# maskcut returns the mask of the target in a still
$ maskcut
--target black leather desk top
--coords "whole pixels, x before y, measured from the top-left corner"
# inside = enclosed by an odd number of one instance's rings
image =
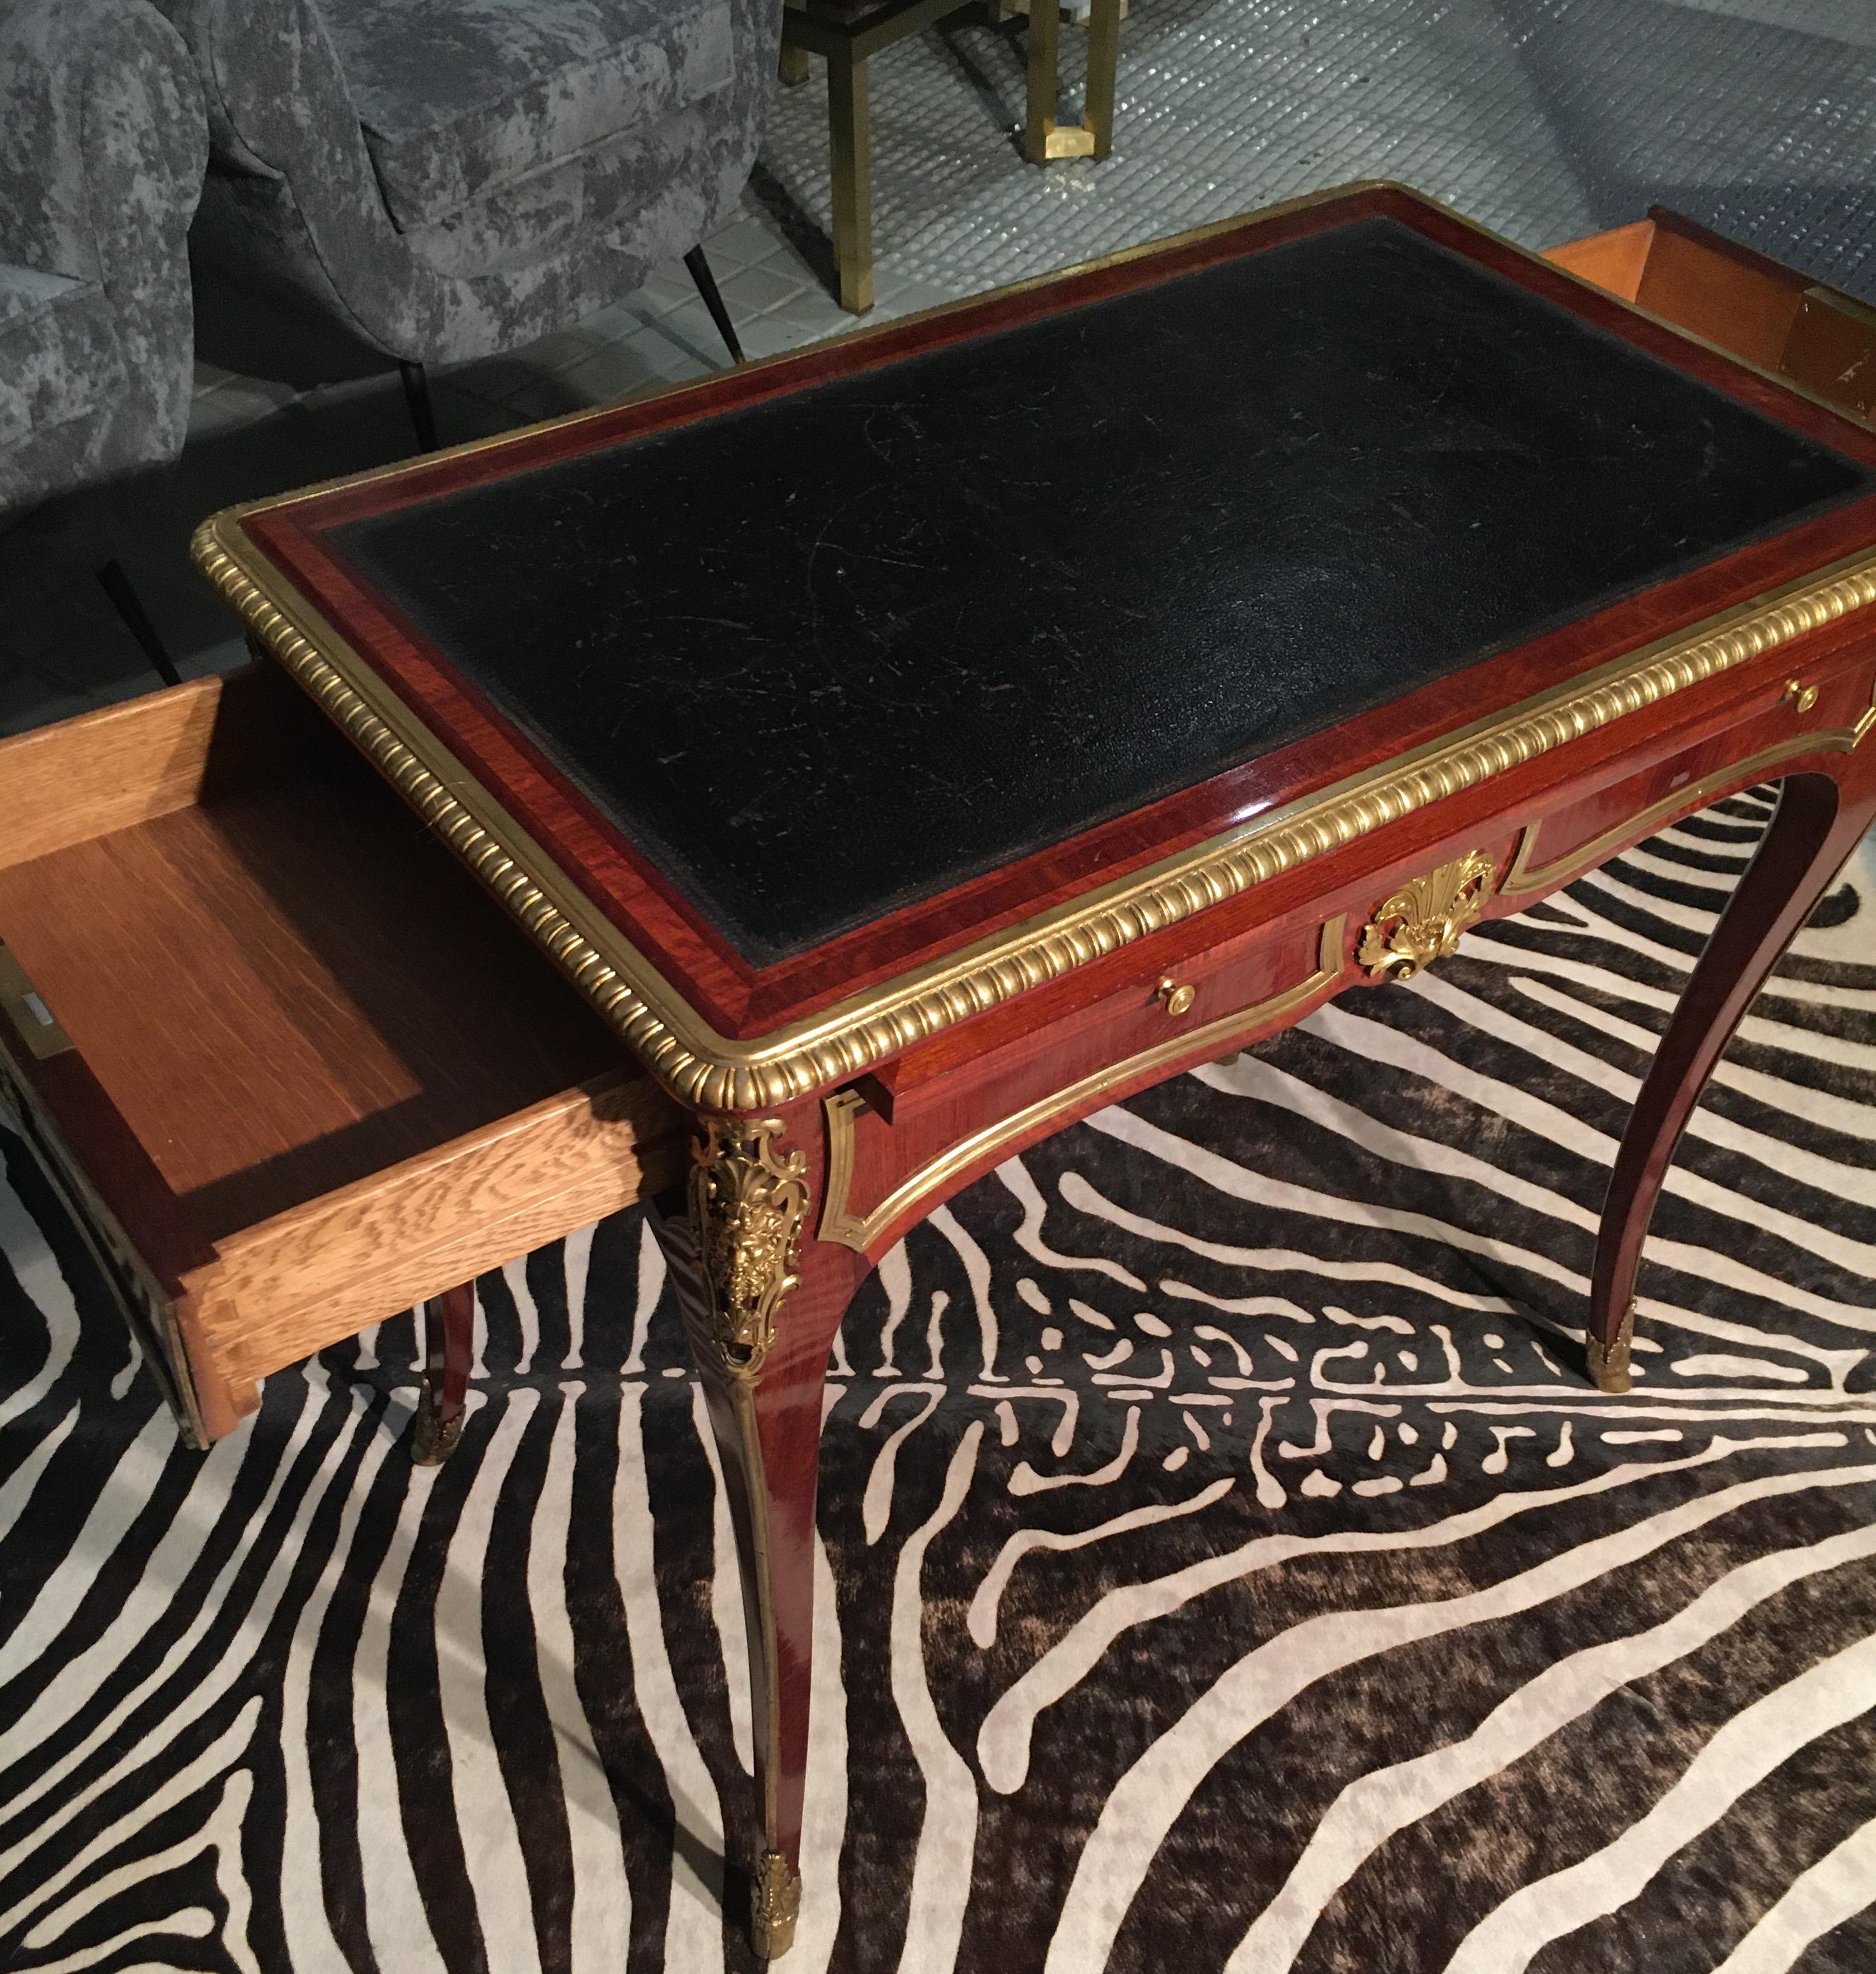
[[[336,529],[330,543],[527,734],[749,960],[768,962],[1416,687],[1826,506],[1866,493],[1874,477],[1389,220],[1371,218],[988,337]]]

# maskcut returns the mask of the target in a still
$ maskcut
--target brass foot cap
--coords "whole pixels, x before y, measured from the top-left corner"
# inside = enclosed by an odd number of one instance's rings
[[[1605,1346],[1591,1329],[1586,1335],[1586,1362],[1589,1376],[1599,1390],[1611,1395],[1627,1393],[1633,1388],[1630,1366],[1635,1312],[1632,1301],[1613,1336]]]
[[[785,1953],[793,1943],[800,1903],[801,1881],[779,1851],[765,1851],[755,1872],[751,1898],[750,1934],[752,1945],[759,1956],[772,1961]]]
[[[1632,1379],[1626,1362],[1618,1365],[1605,1361],[1599,1349],[1592,1344],[1588,1353],[1588,1367],[1592,1379],[1601,1392],[1610,1395],[1622,1395],[1632,1390]]]
[[[439,1420],[433,1391],[426,1383],[421,1393],[412,1425],[410,1457],[414,1464],[428,1466],[440,1465],[457,1447],[462,1433],[465,1415],[460,1412],[446,1422]]]

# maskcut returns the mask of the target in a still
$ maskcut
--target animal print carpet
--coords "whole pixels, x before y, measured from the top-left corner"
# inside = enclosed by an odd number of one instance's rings
[[[823,1462],[818,1659],[804,1911],[790,1970],[1181,1974],[1867,1973],[1876,1963],[1876,909],[1864,871],[1835,891],[1744,1026],[1669,1182],[1644,1280],[1634,1394],[1605,1399],[1583,1381],[1578,1328],[1605,1169],[1654,1035],[1773,798],[1760,790],[1674,829],[1550,902],[1475,933],[1429,979],[1343,998],[1276,1043],[1162,1087],[1009,1163],[894,1252],[849,1319],[834,1369]],[[657,1252],[631,1215],[489,1277],[468,1431],[441,1471],[407,1464],[414,1339],[408,1318],[269,1383],[259,1418],[205,1458],[181,1451],[71,1233],[14,1140],[0,1196],[0,1964],[10,1969],[510,1974],[743,1969],[741,1856],[750,1726],[728,1523]]]

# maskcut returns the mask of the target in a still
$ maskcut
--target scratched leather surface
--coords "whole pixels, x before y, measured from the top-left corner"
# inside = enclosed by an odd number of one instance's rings
[[[1379,703],[1866,487],[1857,469],[1388,221],[1372,221],[875,373],[338,530],[334,544],[581,787],[747,957],[769,961]]]

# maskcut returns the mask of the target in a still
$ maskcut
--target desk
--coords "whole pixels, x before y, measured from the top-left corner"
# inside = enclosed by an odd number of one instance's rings
[[[1756,988],[1876,809],[1876,437],[1813,400],[1396,187],[1330,195],[690,388],[213,519],[197,553],[255,638],[471,871],[537,949],[459,941],[446,967],[408,968],[413,991],[549,1025],[528,1075],[418,1106],[431,1133],[603,1068],[593,1033],[658,1089],[643,1126],[681,1119],[686,1171],[646,1175],[719,1438],[743,1566],[757,1730],[752,1933],[773,1955],[792,1933],[807,1736],[817,1439],[829,1346],[857,1283],[910,1225],[1009,1154],[1116,1099],[1277,1031],[1346,985],[1404,978],[1450,951],[1468,923],[1523,905],[1687,811],[1768,777],[1783,782],[1778,815],[1664,1035],[1614,1167],[1586,1321],[1589,1372],[1625,1389],[1635,1265],[1660,1181],[1709,1070]],[[530,998],[543,958],[587,1002],[586,1028]],[[462,904],[431,874],[405,897],[448,930]]]

